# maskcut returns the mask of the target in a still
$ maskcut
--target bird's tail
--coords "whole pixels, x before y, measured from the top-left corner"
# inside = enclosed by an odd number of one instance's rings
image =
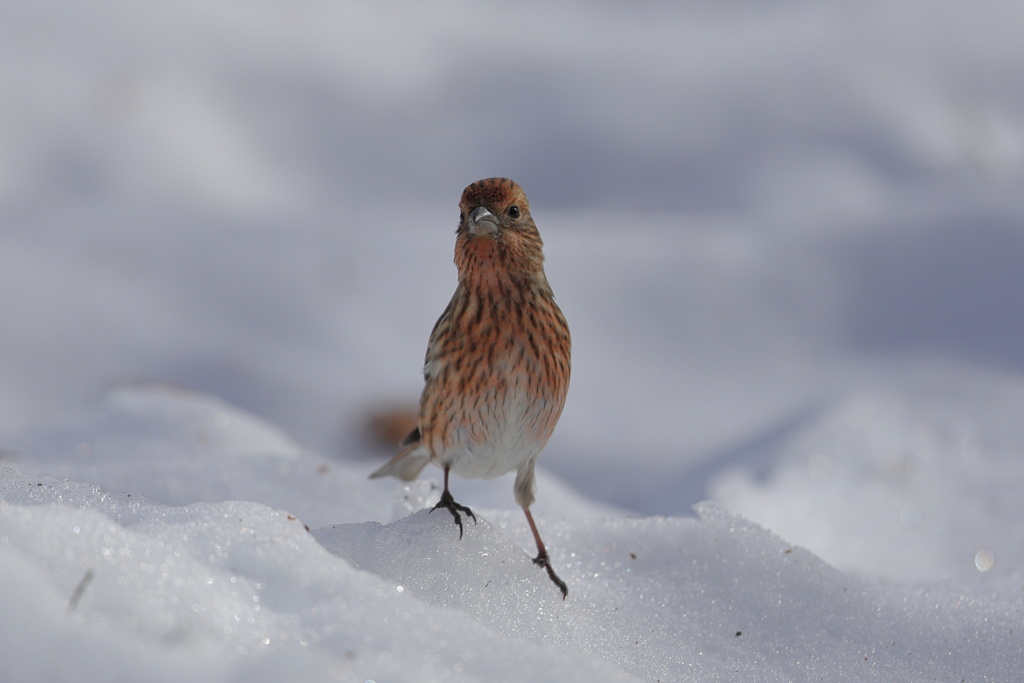
[[[430,460],[429,454],[418,439],[408,444],[380,468],[370,474],[370,478],[377,478],[387,476],[392,476],[407,481],[415,479]]]

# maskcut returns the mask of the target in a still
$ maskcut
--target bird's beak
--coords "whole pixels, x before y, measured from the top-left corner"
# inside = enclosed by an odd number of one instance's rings
[[[468,220],[468,229],[470,234],[477,235],[492,235],[498,232],[499,227],[497,219],[487,208],[481,206],[474,209],[470,214]]]

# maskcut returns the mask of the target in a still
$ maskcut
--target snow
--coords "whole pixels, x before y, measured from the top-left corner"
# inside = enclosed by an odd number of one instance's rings
[[[0,620],[3,681],[144,680],[443,680],[1014,681],[1024,669],[1024,512],[1021,408],[1024,394],[1024,90],[1019,6],[1001,0],[732,3],[490,3],[164,2],[8,0],[0,11]],[[387,455],[364,435],[368,411],[414,404],[427,334],[455,286],[451,259],[456,201],[466,183],[495,174],[513,177],[527,190],[546,245],[548,275],[574,333],[573,377],[566,411],[540,462],[535,516],[570,594],[565,602],[530,558],[532,539],[506,479],[452,482],[454,496],[478,514],[461,541],[449,515],[425,512],[438,497],[438,471],[411,485],[365,478]]]
[[[529,558],[529,533],[519,511],[479,506],[461,541],[449,515],[430,512],[438,490],[429,482],[370,486],[365,464],[330,462],[296,447],[266,423],[210,397],[158,386],[119,389],[89,418],[26,439],[0,477],[0,550],[4,555],[2,645],[11,680],[173,680],[192,674],[207,680],[816,680],[1010,680],[1020,671],[1019,630],[1024,601],[1018,573],[961,590],[947,583],[884,585],[841,572],[809,552],[710,502],[697,505],[698,518],[624,516],[574,501],[542,480],[547,512],[542,522],[558,570],[572,588],[566,601]],[[174,477],[190,487],[166,485]]]
[[[762,449],[778,453],[774,472],[760,481],[752,468],[736,468],[720,474],[709,490],[713,497],[737,513],[750,515],[792,541],[811,548],[829,563],[875,577],[908,581],[953,579],[975,583],[983,576],[1020,576],[1024,561],[1024,511],[1016,482],[1024,481],[1024,465],[1020,444],[1024,444],[1024,426],[1016,416],[1024,402],[1024,385],[985,375],[955,382],[928,377],[908,384],[915,390],[900,393],[877,391],[844,399]],[[858,501],[855,513],[827,501],[836,499]]]

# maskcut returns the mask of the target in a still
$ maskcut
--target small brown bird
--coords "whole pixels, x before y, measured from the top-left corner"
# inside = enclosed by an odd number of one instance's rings
[[[444,469],[444,490],[436,507],[449,510],[463,535],[461,512],[476,520],[470,508],[456,503],[449,490],[449,471],[467,478],[494,478],[515,470],[514,498],[523,509],[537,545],[538,554],[534,560],[567,597],[567,585],[556,575],[529,508],[535,499],[534,466],[538,456],[553,431],[563,408],[570,376],[570,333],[544,273],[542,243],[523,190],[512,179],[490,178],[469,185],[462,194],[455,252],[459,280],[455,293],[431,332],[424,367],[425,384],[420,400],[418,426],[402,442],[402,450],[370,477],[393,476],[412,481],[430,461]]]

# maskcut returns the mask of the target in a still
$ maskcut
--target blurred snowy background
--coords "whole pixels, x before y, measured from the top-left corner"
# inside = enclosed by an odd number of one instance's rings
[[[548,275],[574,332],[574,367],[569,403],[540,466],[590,501],[640,515],[690,516],[693,503],[709,498],[809,549],[835,567],[872,580],[981,582],[1024,572],[1024,148],[1024,8],[1006,0],[963,1],[542,3],[278,1],[88,2],[7,0],[0,9],[0,441],[9,447],[0,463],[120,489],[74,469],[45,468],[17,444],[98,406],[107,391],[128,381],[157,380],[211,393],[276,425],[307,451],[366,470],[386,454],[365,433],[372,411],[415,404],[426,337],[454,287],[453,247],[459,194],[467,183],[493,175],[511,176],[525,188],[546,244]],[[511,480],[489,487],[460,482],[460,501],[512,508]],[[386,499],[394,484],[366,482],[367,491]]]

